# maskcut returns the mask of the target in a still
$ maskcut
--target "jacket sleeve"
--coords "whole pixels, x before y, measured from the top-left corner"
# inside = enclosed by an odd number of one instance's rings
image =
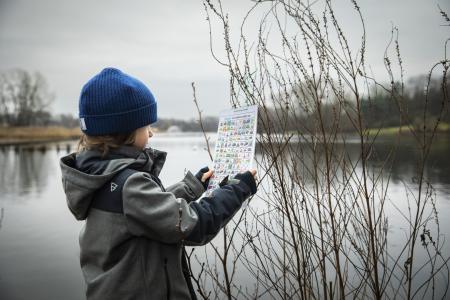
[[[188,202],[190,202],[198,199],[203,193],[205,191],[203,186],[195,176],[189,171],[188,171],[183,180],[170,186],[166,188],[167,191],[172,193],[178,198],[184,198]]]
[[[252,188],[242,180],[236,180],[236,183],[226,185],[221,188],[214,190],[211,196],[202,198],[198,201],[194,201],[189,204],[182,198],[177,198],[172,192],[164,192],[151,178],[148,174],[140,172],[130,176],[125,183],[123,189],[123,210],[130,232],[135,235],[145,237],[167,243],[177,243],[183,240],[189,245],[203,245],[210,241],[233,216],[241,206],[242,202],[257,190]]]
[[[147,174],[143,172],[139,172],[130,176],[124,184],[122,192],[123,202],[123,210],[127,223],[129,231],[134,235],[141,236],[160,241],[164,243],[177,243],[184,239],[192,230],[195,226],[198,220],[197,212],[190,207],[185,199],[176,197],[173,193],[162,191],[158,184]]]
[[[199,201],[190,203],[191,208],[196,212],[198,219],[194,227],[185,239],[185,245],[203,245],[211,241],[217,234],[232,218],[241,206],[243,201],[256,192],[256,184],[254,179],[250,172],[238,174],[232,184],[228,184],[213,191],[211,197],[202,197]]]

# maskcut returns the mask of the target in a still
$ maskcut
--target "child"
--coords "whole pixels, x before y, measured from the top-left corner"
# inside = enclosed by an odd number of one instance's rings
[[[79,235],[81,267],[87,287],[86,295],[88,299],[196,299],[187,268],[182,245],[204,245],[210,241],[240,208],[243,201],[256,192],[255,169],[239,174],[208,196],[196,201],[203,193],[213,172],[206,167],[200,170],[195,177],[190,171],[181,182],[165,188],[158,177],[166,157],[165,152],[145,147],[152,134],[149,125],[157,121],[157,105],[151,91],[141,82],[115,68],[106,68],[86,83],[82,89],[79,105],[80,123],[83,135],[80,141],[80,151],[61,158],[62,180],[69,208],[77,220],[87,220]]]

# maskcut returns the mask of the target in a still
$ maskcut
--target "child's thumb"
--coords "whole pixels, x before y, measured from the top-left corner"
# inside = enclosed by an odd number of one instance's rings
[[[204,182],[209,178],[212,176],[213,172],[214,171],[210,169],[210,170],[203,174],[201,181]]]

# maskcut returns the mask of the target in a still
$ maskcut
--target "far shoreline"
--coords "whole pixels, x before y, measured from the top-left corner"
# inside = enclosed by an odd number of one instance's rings
[[[79,127],[69,128],[61,126],[0,126],[0,147],[28,145],[50,143],[54,143],[72,141],[78,141],[82,133]],[[165,134],[182,135],[188,133],[193,133],[190,131],[180,131],[160,130],[156,128],[152,128],[153,132],[159,134]],[[214,133],[216,132],[207,132],[207,134]],[[198,134],[203,134],[200,130]]]
[[[5,126],[0,126],[0,147],[13,146],[23,146],[36,144],[53,143],[75,141],[79,140],[82,133],[79,127],[69,128],[61,126],[13,126],[9,127]],[[364,134],[373,137],[391,137],[399,135],[400,136],[411,136],[413,135],[411,131],[407,126],[398,127],[375,128],[370,128],[366,129]],[[193,133],[193,131],[183,131],[159,130],[157,127],[153,128],[155,133],[164,135],[168,134],[176,136],[181,136],[185,134]],[[438,127],[436,131],[437,136],[447,136],[450,132],[450,124],[446,123],[442,123]],[[348,137],[351,137],[358,133],[352,132],[341,132]],[[213,134],[218,133],[215,131],[213,132],[207,132],[207,134]],[[202,134],[204,133],[200,131],[194,133]]]
[[[0,127],[0,146],[22,145],[53,142],[60,142],[79,139],[81,132],[79,128],[68,128],[60,126],[34,126],[6,127]]]

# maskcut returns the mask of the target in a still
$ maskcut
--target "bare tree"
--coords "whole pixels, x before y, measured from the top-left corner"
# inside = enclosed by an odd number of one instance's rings
[[[384,85],[370,76],[365,59],[367,50],[364,18],[356,1],[350,1],[351,9],[345,17],[359,19],[362,36],[348,38],[337,17],[331,0],[308,2],[297,0],[275,0],[255,1],[243,20],[238,37],[232,36],[229,20],[220,0],[205,0],[204,4],[211,33],[212,23],[217,21],[223,34],[225,50],[223,58],[211,47],[214,58],[229,71],[231,102],[233,107],[256,103],[260,107],[258,163],[261,179],[259,183],[258,204],[254,201],[223,231],[223,239],[210,244],[203,257],[195,251],[190,254],[192,276],[202,299],[229,299],[333,299],[338,298],[379,299],[446,298],[449,284],[448,254],[444,253],[432,183],[428,181],[424,169],[440,122],[447,111],[449,101],[447,77],[450,61],[445,57],[432,67],[427,80],[429,86],[433,74],[440,72],[442,90],[438,116],[431,121],[429,89],[425,88],[423,96],[422,124],[430,124],[431,128],[419,130],[414,126],[405,100],[403,64],[397,39],[398,30],[393,27],[392,38],[383,57],[390,83]],[[415,140],[419,156],[413,181],[403,181],[407,200],[401,206],[390,198],[389,185],[399,139],[387,154],[378,153],[376,145],[379,131],[371,135],[362,108],[363,98],[373,103],[379,90],[386,94],[399,115],[399,123],[407,127]],[[393,217],[406,227],[404,239],[395,238],[401,249],[393,249],[388,228]],[[256,40],[251,40],[245,33],[246,20],[255,12],[262,16]],[[356,133],[350,137],[343,129],[349,127]],[[307,124],[297,121],[307,118]]]
[[[12,126],[44,125],[49,121],[50,117],[48,109],[54,99],[54,95],[49,92],[48,86],[46,81],[42,74],[38,72],[32,73],[24,70],[16,69],[0,74],[0,122],[5,125]]]

